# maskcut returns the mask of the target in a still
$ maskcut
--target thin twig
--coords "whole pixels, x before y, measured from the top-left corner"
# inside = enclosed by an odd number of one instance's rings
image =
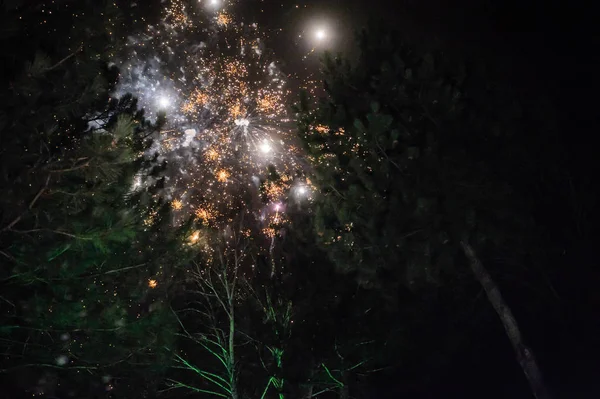
[[[42,231],[58,234],[67,236],[72,238],[89,241],[93,239],[92,238],[79,236],[66,232],[58,230],[46,229],[33,229],[29,230],[10,230],[13,232],[21,234],[28,234],[38,232],[44,232]]]
[[[0,250],[0,254],[1,254],[9,259],[13,261],[16,261],[16,259],[10,255],[5,252]]]
[[[80,45],[78,49],[75,50],[75,51],[68,55],[52,66],[46,69],[44,72],[47,72],[52,70],[58,67],[69,59],[76,55],[77,53],[83,49],[83,45]]]
[[[81,169],[86,167],[89,166],[90,162],[91,161],[88,161],[80,165],[69,168],[54,170],[50,170],[51,173],[61,173],[73,171]]]
[[[42,188],[41,188],[33,199],[30,203],[26,211],[23,212],[10,223],[1,230],[0,229],[0,233],[10,229],[19,222],[26,213],[27,211],[31,210],[37,201],[41,196],[47,188],[50,180],[50,176],[49,174]]]

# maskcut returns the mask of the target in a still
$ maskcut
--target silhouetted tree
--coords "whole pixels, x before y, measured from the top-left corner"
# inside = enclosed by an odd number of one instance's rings
[[[532,217],[527,199],[516,195],[508,180],[503,179],[494,158],[487,159],[488,154],[514,134],[513,113],[519,110],[514,107],[505,108],[504,119],[495,120],[473,103],[466,69],[441,54],[421,54],[391,32],[373,30],[360,36],[361,53],[355,64],[336,58],[326,58],[324,68],[325,95],[313,111],[304,99],[300,106],[300,130],[313,164],[316,185],[322,189],[315,212],[316,235],[340,270],[355,274],[364,287],[377,287],[393,299],[401,286],[442,285],[449,282],[449,277],[466,261],[475,277],[484,289],[503,326],[535,396],[547,399],[548,394],[531,349],[526,346],[515,318],[494,280],[481,261],[484,255],[512,252],[516,258],[531,241]]]

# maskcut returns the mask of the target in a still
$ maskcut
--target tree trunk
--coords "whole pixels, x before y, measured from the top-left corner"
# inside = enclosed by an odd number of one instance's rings
[[[313,381],[314,381],[314,377],[318,370],[319,366],[315,366],[314,363],[315,363],[314,359],[311,359],[311,365],[309,369],[310,370],[308,380],[307,378],[306,388],[304,396],[304,399],[312,399],[313,397],[314,388],[315,388]]]
[[[515,352],[518,361],[528,381],[533,394],[536,399],[549,399],[550,395],[543,381],[542,374],[531,349],[524,344],[521,333],[516,320],[510,308],[503,298],[498,287],[493,280],[478,258],[473,248],[467,243],[461,241],[460,244],[469,262],[470,267],[475,276],[484,289],[491,304],[498,315],[502,323]]]
[[[314,388],[314,384],[310,383],[307,388],[306,393],[304,397],[307,399],[312,399],[313,395]]]
[[[349,380],[350,380],[348,371],[343,371],[342,374],[342,381],[343,385],[340,389],[340,399],[348,399],[350,398],[349,391]]]
[[[229,333],[228,340],[229,362],[230,377],[231,391],[231,395],[232,399],[238,399],[237,384],[237,372],[235,362],[235,309],[232,296],[228,297],[229,313]]]

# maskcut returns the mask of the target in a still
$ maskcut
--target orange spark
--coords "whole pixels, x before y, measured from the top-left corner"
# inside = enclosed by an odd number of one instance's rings
[[[230,174],[227,170],[223,169],[221,169],[221,170],[217,172],[217,181],[224,183],[229,179],[230,175]]]

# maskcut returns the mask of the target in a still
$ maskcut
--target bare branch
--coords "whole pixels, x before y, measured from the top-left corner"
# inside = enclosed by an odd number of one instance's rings
[[[16,261],[16,259],[7,253],[3,251],[0,250],[0,254],[13,261]]]
[[[48,175],[46,180],[43,186],[38,192],[30,203],[26,211],[23,212],[10,223],[6,226],[0,230],[0,233],[10,229],[18,223],[27,212],[33,208],[35,204],[41,196],[46,190],[49,184],[50,180],[50,175]]]
[[[83,47],[83,45],[80,45],[75,51],[68,55],[52,66],[44,70],[44,72],[47,72],[52,70],[58,67],[71,58],[75,56],[78,52],[82,51]]]
[[[50,173],[61,173],[73,171],[77,170],[82,169],[89,166],[90,165],[90,161],[88,161],[84,163],[79,165],[68,168],[63,169],[49,170]]]

